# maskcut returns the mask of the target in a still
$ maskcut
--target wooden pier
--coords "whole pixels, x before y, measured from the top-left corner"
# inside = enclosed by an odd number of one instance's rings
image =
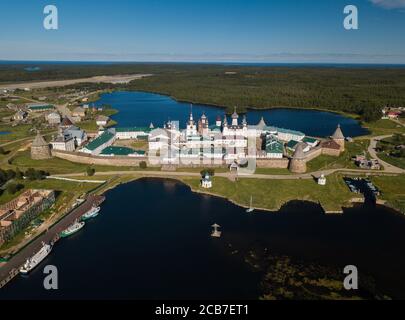
[[[46,231],[22,249],[7,262],[4,266],[0,267],[0,288],[3,288],[7,284],[15,277],[19,274],[19,269],[25,262],[29,258],[34,254],[39,251],[42,246],[42,242],[55,244],[56,242],[60,240],[59,234],[94,206],[98,206],[105,200],[105,196],[97,196],[91,195],[84,202],[62,218]]]

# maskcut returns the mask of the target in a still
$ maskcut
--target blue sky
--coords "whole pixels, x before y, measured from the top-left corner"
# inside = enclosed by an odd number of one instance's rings
[[[350,62],[373,63],[405,63],[405,0],[192,0],[28,0],[2,0],[0,15],[0,60],[74,60],[97,61],[135,61],[270,62]],[[49,32],[43,28],[43,7],[49,4],[55,4],[59,11],[59,30]],[[356,5],[359,10],[359,30],[349,32],[343,28],[343,8],[348,4]]]

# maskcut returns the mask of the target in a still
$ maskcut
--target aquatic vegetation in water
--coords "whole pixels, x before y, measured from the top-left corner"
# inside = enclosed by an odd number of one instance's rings
[[[344,288],[343,283],[346,276],[339,268],[322,265],[314,262],[305,262],[295,261],[291,258],[287,256],[276,256],[268,255],[263,263],[266,265],[263,279],[261,283],[262,294],[261,299],[266,300],[277,300],[281,299],[296,300],[354,300],[389,299],[388,297],[381,294],[377,289],[373,278],[363,274],[359,275],[359,290],[349,291]]]

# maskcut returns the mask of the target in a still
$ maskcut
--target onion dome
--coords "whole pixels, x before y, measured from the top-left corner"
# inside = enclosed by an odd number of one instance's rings
[[[232,119],[238,119],[239,117],[239,116],[236,111],[236,106],[234,109],[234,113],[232,115]]]

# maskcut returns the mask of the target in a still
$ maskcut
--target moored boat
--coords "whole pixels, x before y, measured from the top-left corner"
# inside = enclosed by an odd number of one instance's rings
[[[83,228],[85,224],[85,222],[81,221],[83,222],[76,221],[76,222],[60,233],[60,237],[63,238],[67,237],[77,232]]]
[[[26,261],[24,265],[19,269],[20,273],[25,274],[27,274],[32,270],[38,265],[48,256],[52,249],[52,246],[48,244],[42,243],[42,246],[40,250],[34,255]]]
[[[94,218],[98,216],[101,209],[100,207],[94,207],[87,212],[81,217],[81,220],[84,221]]]

